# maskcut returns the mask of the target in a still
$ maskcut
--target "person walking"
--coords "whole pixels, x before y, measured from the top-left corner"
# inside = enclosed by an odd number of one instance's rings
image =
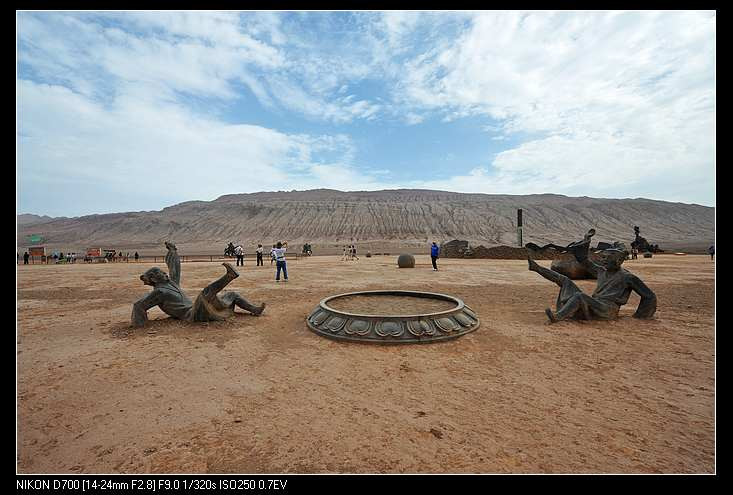
[[[287,282],[288,281],[288,277],[286,265],[285,253],[287,249],[287,242],[284,243],[278,242],[273,250],[273,254],[275,258],[277,270],[276,273],[276,282],[280,282],[280,273],[282,269],[284,277],[284,281]]]
[[[137,252],[135,252],[134,255],[135,262],[138,262],[139,258],[139,253]]]
[[[437,245],[436,242],[432,242],[431,249],[431,257],[433,269],[434,271],[438,271],[437,264],[437,260],[439,256],[440,249]]]
[[[26,251],[23,256],[24,261],[24,265],[28,265],[29,257],[29,253]]]
[[[715,252],[715,248],[714,245],[711,245],[708,250],[708,254],[709,253],[711,257],[711,261],[715,260],[714,259]]]
[[[352,260],[353,259],[354,259],[358,261],[359,259],[357,255],[357,250],[355,244],[352,244],[351,249]]]
[[[347,259],[347,248],[345,245],[343,248],[343,254],[341,262],[342,261],[346,261]]]
[[[244,251],[241,245],[238,244],[235,248],[234,252],[236,256],[237,260],[236,262],[236,266],[243,266],[244,264]]]
[[[263,249],[262,244],[258,244],[258,246],[256,252],[256,266],[263,266]]]

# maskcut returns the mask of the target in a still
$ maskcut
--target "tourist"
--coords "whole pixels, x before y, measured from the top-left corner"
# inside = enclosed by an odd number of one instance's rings
[[[709,253],[711,257],[711,261],[715,260],[714,259],[715,252],[715,248],[714,245],[711,245],[708,250],[708,254]]]
[[[24,260],[24,265],[27,265],[29,260],[29,253],[26,251],[23,256]]]
[[[271,266],[273,262],[275,260],[275,256],[274,251],[276,249],[276,245],[273,245],[270,252],[270,256]]]
[[[276,265],[277,269],[276,274],[276,282],[280,282],[280,273],[282,269],[284,277],[284,281],[287,282],[288,281],[288,277],[286,265],[285,253],[287,249],[287,242],[284,243],[278,242],[273,250],[273,254],[276,261]]]
[[[258,246],[256,250],[256,266],[263,266],[263,249],[262,244],[258,244]]]
[[[355,244],[352,244],[351,249],[351,251],[352,259],[360,260],[359,259],[357,255],[357,250]]]
[[[439,252],[440,250],[436,243],[434,241],[431,246],[431,257],[433,269],[434,271],[438,271],[437,264],[436,262],[439,256]]]
[[[244,251],[241,245],[238,244],[235,248],[234,251],[235,254],[237,259],[236,264],[236,266],[243,266],[244,264]]]
[[[345,245],[343,248],[343,252],[342,261],[348,260],[347,259],[347,248]]]
[[[632,247],[631,254],[631,259],[634,260],[638,258],[638,251],[636,247]]]
[[[135,252],[134,255],[135,262],[138,262],[139,258],[139,256],[138,252]]]

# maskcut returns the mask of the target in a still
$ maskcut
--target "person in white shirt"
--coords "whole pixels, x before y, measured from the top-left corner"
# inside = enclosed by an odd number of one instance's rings
[[[237,258],[236,265],[237,266],[243,266],[244,264],[244,251],[241,245],[237,245],[235,248],[234,252]]]
[[[285,253],[287,249],[287,242],[284,243],[278,242],[273,250],[273,255],[275,259],[277,268],[276,275],[276,282],[280,282],[280,273],[282,269],[284,277],[284,281],[287,282],[288,281],[288,277],[286,265]]]
[[[256,266],[263,266],[263,249],[262,244],[258,244],[258,246],[256,250]]]

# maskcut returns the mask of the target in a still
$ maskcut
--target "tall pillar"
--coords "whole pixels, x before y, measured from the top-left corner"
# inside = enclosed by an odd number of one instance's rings
[[[518,242],[518,246],[521,247],[523,246],[522,231],[522,209],[518,209],[517,212],[517,228]]]

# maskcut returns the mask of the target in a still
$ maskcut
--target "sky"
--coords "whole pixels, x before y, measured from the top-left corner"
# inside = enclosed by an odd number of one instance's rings
[[[715,206],[716,18],[714,11],[528,11],[424,11],[296,12],[247,11],[33,12],[16,13],[16,132],[17,212],[55,216],[74,216],[111,212],[157,210],[188,200],[212,200],[224,194],[328,188],[347,191],[411,188],[494,194],[549,193],[607,198],[645,198]]]

